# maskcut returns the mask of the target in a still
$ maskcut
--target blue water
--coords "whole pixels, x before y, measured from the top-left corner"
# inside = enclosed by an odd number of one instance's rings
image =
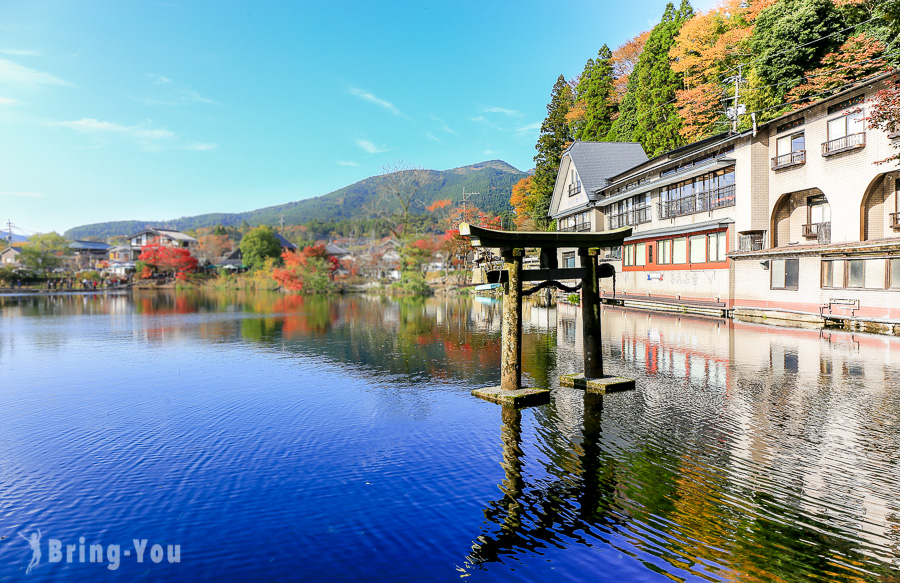
[[[498,383],[500,306],[463,300],[291,299],[265,295],[74,296],[0,299],[0,538],[0,580],[304,581],[421,580],[595,581],[750,580],[879,580],[893,572],[900,540],[899,404],[895,339],[766,327],[606,309],[607,369],[638,379],[638,390],[597,399],[557,385],[558,375],[578,371],[580,356],[569,328],[577,312],[536,307],[528,312],[524,342],[526,382],[554,387],[552,404],[515,413],[473,398],[470,389]],[[102,562],[79,561],[78,537],[104,548]],[[180,562],[152,562],[149,548],[179,545]],[[42,560],[26,575],[32,551],[23,539],[40,529]],[[62,542],[62,561],[50,563],[49,539]],[[147,541],[143,564],[137,561],[133,539]],[[121,545],[117,569],[106,556],[110,545]],[[741,353],[746,342],[755,342],[760,355]],[[68,544],[77,545],[71,563],[64,556]]]

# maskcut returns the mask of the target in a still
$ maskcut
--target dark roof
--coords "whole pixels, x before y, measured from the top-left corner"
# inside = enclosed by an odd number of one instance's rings
[[[727,218],[718,219],[695,223],[672,226],[634,233],[629,237],[626,238],[626,242],[656,237],[661,237],[686,233],[708,231],[727,227],[729,225],[734,223],[733,219],[726,217]]]
[[[325,248],[326,255],[333,256],[348,255],[350,252],[346,249],[334,244],[328,243]]]
[[[589,194],[605,186],[608,179],[646,161],[648,157],[640,144],[635,142],[599,142],[575,141],[566,151],[572,158],[583,186]]]
[[[278,232],[273,232],[276,238],[283,249],[286,248],[292,250],[297,250],[297,246],[289,241]]]
[[[110,245],[102,242],[90,241],[77,240],[69,242],[69,247],[74,250],[95,251],[106,251],[110,249]]]

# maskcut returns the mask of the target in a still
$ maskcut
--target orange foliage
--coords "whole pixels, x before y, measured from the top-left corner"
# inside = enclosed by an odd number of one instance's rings
[[[451,199],[441,199],[443,200],[438,200],[426,207],[426,210],[430,212],[435,212],[439,210],[443,209],[451,204]]]
[[[612,62],[615,90],[619,100],[623,97],[626,91],[628,79],[638,62],[641,53],[650,34],[649,30],[641,33],[625,43],[612,52]]]
[[[514,220],[518,229],[522,229],[531,218],[531,213],[534,208],[534,201],[531,194],[532,182],[532,176],[527,176],[513,186],[510,203],[513,208],[516,216]]]
[[[888,67],[883,56],[885,45],[864,32],[856,36],[847,39],[837,52],[829,53],[823,57],[820,67],[806,73],[806,82],[794,87],[786,96],[788,100],[792,101],[819,94],[842,86],[857,79],[861,79]],[[795,108],[805,107],[804,103],[796,103]]]
[[[302,291],[304,287],[304,280],[307,275],[317,272],[320,267],[314,263],[310,264],[310,260],[314,258],[325,260],[327,266],[329,278],[333,278],[333,274],[339,267],[339,262],[335,257],[326,255],[326,249],[324,245],[316,245],[306,247],[299,251],[290,251],[286,250],[281,254],[285,264],[284,268],[273,268],[272,276],[281,286],[290,291]]]

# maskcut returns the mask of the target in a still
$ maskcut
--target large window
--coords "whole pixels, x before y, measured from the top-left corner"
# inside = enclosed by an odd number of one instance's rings
[[[624,266],[634,266],[634,244],[624,245],[624,263],[623,261]]]
[[[791,259],[776,259],[771,261],[771,289],[797,290],[799,281],[799,259],[793,258]]]
[[[637,243],[635,246],[635,260],[634,265],[638,266],[642,266],[646,265],[646,243]]]
[[[889,260],[890,262],[890,288],[895,289],[900,289],[900,258],[893,258]]]
[[[726,261],[727,245],[727,233],[723,232],[710,234],[708,238],[708,262],[721,262]]]
[[[847,288],[863,288],[865,284],[865,260],[851,260],[847,262],[848,264]]]
[[[687,263],[687,242],[686,238],[682,237],[680,238],[673,239],[673,249],[672,264],[683,264]]]
[[[663,187],[661,191],[660,218],[671,218],[710,210],[735,204],[734,191],[734,167],[705,174],[701,176]]]
[[[672,263],[672,240],[661,240],[657,242],[657,263],[663,265]]]
[[[706,235],[698,235],[690,237],[690,263],[706,263]]]
[[[865,131],[864,120],[864,113],[861,107],[859,109],[845,115],[829,120],[827,125],[829,141],[844,137],[853,134],[861,133]]]
[[[805,138],[803,131],[781,137],[776,140],[776,155],[781,156],[805,150]]]

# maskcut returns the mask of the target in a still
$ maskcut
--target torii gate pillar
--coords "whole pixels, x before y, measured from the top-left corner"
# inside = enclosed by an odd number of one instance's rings
[[[522,325],[522,284],[521,280],[522,258],[522,249],[507,249],[502,251],[501,255],[504,261],[504,269],[508,274],[508,281],[505,285],[504,290],[502,310],[502,322],[501,380],[500,389],[504,391],[512,391],[521,389],[521,347]]]

